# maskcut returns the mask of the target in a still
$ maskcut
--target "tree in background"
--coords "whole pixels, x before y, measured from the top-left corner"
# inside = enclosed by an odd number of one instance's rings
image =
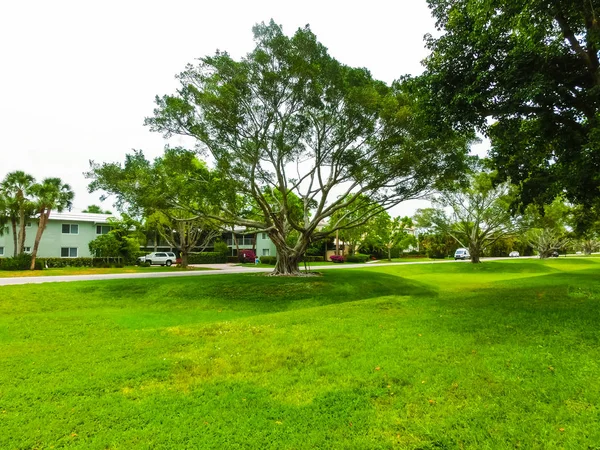
[[[112,214],[112,212],[108,210],[103,210],[100,206],[93,204],[89,205],[86,209],[81,212],[85,213],[104,214]]]
[[[274,275],[299,275],[299,262],[311,242],[323,239],[341,229],[359,226],[377,213],[409,199],[420,197],[437,184],[460,175],[469,143],[449,127],[430,127],[423,122],[417,99],[405,92],[402,82],[390,86],[374,79],[367,70],[345,66],[330,56],[307,26],[290,37],[284,35],[280,27],[272,22],[253,27],[256,49],[238,61],[221,52],[202,58],[197,66],[190,65],[179,75],[180,87],[175,95],[158,98],[154,117],[146,119],[146,125],[166,136],[183,135],[195,138],[199,149],[210,153],[223,177],[235,184],[234,192],[253,199],[261,213],[260,218],[252,219],[225,207],[220,214],[209,215],[200,209],[196,212],[226,223],[233,223],[266,232],[278,250]],[[340,210],[354,208],[357,220],[319,231],[322,222]],[[292,194],[301,200],[303,214],[299,221],[294,217],[295,207],[290,200]],[[267,197],[270,190],[278,190],[282,198]],[[369,198],[370,202],[356,202],[361,197]],[[288,239],[294,233],[293,243]]]
[[[172,246],[181,252],[182,267],[187,267],[187,258],[190,251],[197,247],[206,247],[222,231],[215,222],[206,216],[217,214],[222,199],[227,199],[224,186],[208,168],[205,163],[199,160],[194,152],[181,148],[166,148],[163,155],[151,162],[146,159],[141,151],[137,151],[127,156],[123,165],[117,163],[93,164],[87,176],[93,180],[90,184],[90,191],[102,190],[116,196],[118,210],[146,219],[146,228],[153,230]]]
[[[39,217],[39,222],[37,231],[31,256],[31,264],[30,269],[34,271],[37,253],[41,239],[47,225],[51,212],[54,210],[61,212],[65,209],[71,209],[74,194],[69,185],[62,183],[61,178],[46,178],[41,183],[37,183],[30,187],[33,198],[35,209]]]
[[[414,235],[407,231],[413,227],[412,219],[408,217],[397,217],[392,219],[390,215],[386,212],[381,212],[373,221],[371,231],[369,235],[369,241],[376,247],[384,250],[387,254],[387,259],[391,261],[392,257],[391,255],[392,249],[397,248],[402,251],[412,246],[416,246],[417,243]]]
[[[572,221],[572,210],[562,197],[557,197],[553,202],[542,206],[531,205],[525,210],[524,220],[527,224],[528,231],[525,236],[530,245],[536,250],[541,258],[547,258],[553,255],[553,253],[566,247],[571,241],[569,234],[570,224]]]
[[[493,186],[491,176],[485,172],[472,177],[470,186],[453,192],[444,192],[434,199],[433,203],[437,206],[430,218],[434,227],[438,230],[452,236],[463,248],[468,248],[473,263],[479,263],[484,249],[505,237],[515,234],[520,228],[519,220],[511,218],[510,205],[512,198],[509,194],[508,184]],[[445,212],[445,208],[451,209],[449,215]]]
[[[193,215],[187,211],[179,209],[169,209],[162,211],[158,211],[149,216],[146,220],[150,225],[155,227],[162,238],[172,247],[180,251],[181,257],[181,268],[188,268],[188,259],[189,253],[196,249],[202,251],[218,237],[222,234],[222,229],[215,224],[208,224],[206,220]]]
[[[108,233],[99,236],[89,243],[90,253],[96,257],[105,259],[107,263],[112,259],[116,259],[125,263],[134,263],[140,253],[140,245],[146,241],[146,237],[144,233],[142,224],[138,221],[123,213],[120,219],[110,218],[108,219],[111,229]]]
[[[24,253],[26,234],[26,223],[34,214],[34,206],[30,197],[31,189],[35,182],[34,177],[22,171],[16,171],[8,173],[0,184],[0,191],[5,198],[8,209],[8,217],[12,226],[14,250],[14,256]]]
[[[491,155],[500,179],[509,180],[519,188],[521,204],[525,205],[535,201],[549,203],[559,194],[564,193],[570,202],[590,207],[599,203],[600,167],[600,6],[597,1],[551,0],[499,0],[492,3],[479,0],[428,0],[440,37],[427,37],[427,46],[433,52],[425,61],[426,70],[419,80],[423,92],[428,92],[429,116],[441,122],[450,122],[460,129],[477,129],[491,138]]]

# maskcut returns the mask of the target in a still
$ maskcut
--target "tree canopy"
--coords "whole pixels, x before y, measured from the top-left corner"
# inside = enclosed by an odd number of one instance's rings
[[[224,178],[232,182],[236,193],[253,200],[261,214],[252,218],[225,206],[215,219],[246,226],[266,232],[277,248],[276,274],[298,274],[298,262],[311,242],[323,238],[336,231],[335,226],[322,231],[319,224],[339,210],[353,209],[359,213],[355,221],[340,222],[340,227],[349,228],[360,225],[370,217],[405,200],[421,196],[439,184],[460,174],[467,150],[468,141],[446,129],[433,134],[423,121],[416,99],[407,92],[400,81],[390,86],[373,78],[367,69],[348,67],[334,59],[307,26],[288,38],[273,21],[253,27],[256,49],[237,61],[224,52],[200,58],[198,64],[188,66],[178,77],[180,85],[175,94],[158,98],[154,116],[146,119],[147,125],[168,137],[172,135],[190,136],[196,140],[198,150],[210,154]],[[300,199],[300,215],[293,199]],[[359,198],[368,198],[369,202],[357,202]],[[288,238],[293,233],[296,237],[291,243]]]
[[[569,201],[589,206],[598,202],[600,185],[600,136],[599,117],[600,95],[600,25],[599,21],[600,5],[597,1],[549,0],[428,0],[437,28],[442,34],[436,38],[428,35],[427,44],[432,53],[425,61],[426,71],[418,81],[429,93],[428,104],[431,116],[441,121],[448,121],[461,130],[476,128],[491,138],[491,155],[501,179],[510,179],[520,189],[520,203],[524,205],[536,201],[549,203],[559,194],[565,192]]]

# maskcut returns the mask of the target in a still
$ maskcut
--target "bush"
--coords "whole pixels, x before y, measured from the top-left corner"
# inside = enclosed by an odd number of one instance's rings
[[[48,258],[39,258],[38,260],[42,263],[43,267],[51,268],[74,267],[101,267],[105,260],[101,259],[88,257],[72,258],[66,258],[50,257]],[[114,257],[113,260],[117,260]]]
[[[246,250],[240,250],[239,253],[239,261],[243,263],[254,263],[256,258],[255,252],[252,250],[248,250],[244,249]]]
[[[277,260],[276,256],[261,256],[260,258],[260,262],[263,264],[271,265],[275,265]]]
[[[322,262],[324,261],[324,257],[322,256],[313,256],[305,255],[302,260],[302,261],[309,262]]]
[[[201,252],[199,253],[190,253],[188,256],[188,264],[221,264],[227,262],[227,257],[221,253],[217,252]]]
[[[15,257],[4,258],[0,258],[0,270],[14,271],[25,270],[29,270],[31,266],[31,262],[32,258],[30,254],[21,254]],[[40,260],[36,258],[35,270],[42,270],[44,266]]]
[[[343,263],[344,261],[344,256],[340,255],[331,255],[330,258],[331,261],[335,263]]]
[[[214,252],[216,253],[220,253],[224,255],[228,255],[230,252],[230,250],[226,243],[220,240],[219,241],[215,241],[214,246]]]
[[[227,256],[226,261],[228,263],[238,263],[240,262],[238,257],[236,256]]]
[[[363,263],[369,260],[370,256],[365,254],[355,254],[353,255],[348,255],[346,258],[346,262],[361,263]]]

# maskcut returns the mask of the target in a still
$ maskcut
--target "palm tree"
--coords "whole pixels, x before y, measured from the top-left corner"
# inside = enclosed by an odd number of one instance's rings
[[[34,211],[32,201],[28,198],[29,192],[35,181],[33,176],[22,171],[15,171],[7,174],[0,185],[0,190],[3,194],[7,202],[9,211],[9,219],[12,225],[14,246],[14,256],[24,252],[26,233],[25,225],[27,220],[33,215]],[[17,237],[17,220],[19,228]]]
[[[31,191],[35,197],[36,210],[39,215],[39,223],[35,239],[32,253],[31,270],[35,269],[35,262],[40,241],[47,224],[51,211],[54,210],[61,213],[65,208],[70,210],[74,196],[73,192],[68,184],[63,184],[61,178],[46,178],[43,181],[32,186]]]
[[[4,235],[9,230],[8,225],[10,221],[10,212],[7,199],[0,191],[0,237]]]

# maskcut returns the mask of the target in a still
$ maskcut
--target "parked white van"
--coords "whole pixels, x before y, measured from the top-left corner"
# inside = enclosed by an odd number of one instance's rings
[[[464,248],[459,248],[455,251],[454,258],[456,260],[460,259],[463,260],[470,259],[470,255],[468,249]]]

